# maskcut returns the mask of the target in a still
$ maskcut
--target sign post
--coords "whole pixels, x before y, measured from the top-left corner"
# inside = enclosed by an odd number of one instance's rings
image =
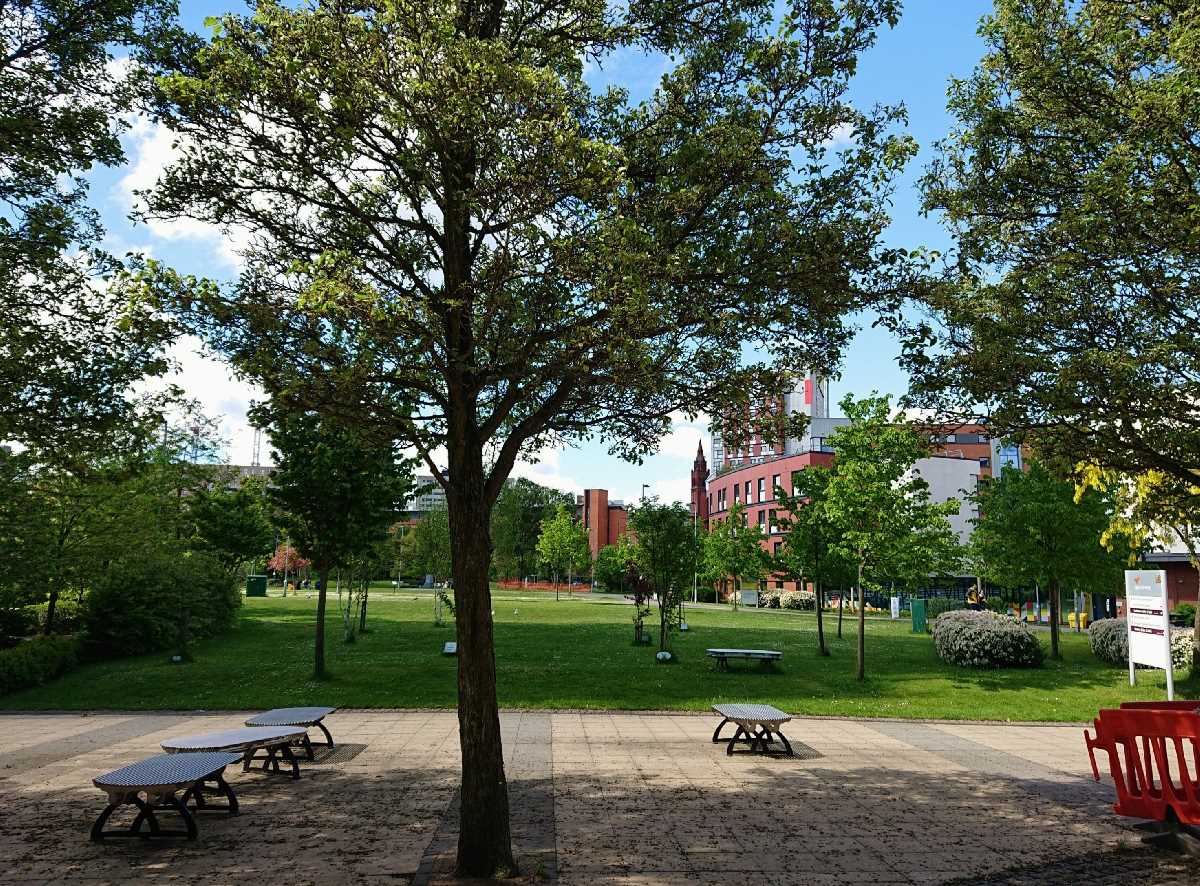
[[[1161,570],[1125,570],[1125,581],[1130,685],[1136,685],[1136,665],[1140,664],[1165,669],[1168,700],[1173,700],[1173,677],[1170,632],[1165,572]]]

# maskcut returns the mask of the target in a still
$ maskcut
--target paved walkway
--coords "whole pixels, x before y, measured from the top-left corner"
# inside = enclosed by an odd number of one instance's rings
[[[1111,787],[1092,783],[1079,727],[802,719],[789,723],[788,737],[812,751],[807,760],[732,756],[710,741],[715,717],[679,714],[514,712],[502,715],[517,853],[528,877],[572,884],[729,884],[938,883],[987,877],[987,883],[1196,882],[1184,863],[1137,848],[1136,832],[1110,812]],[[458,746],[454,713],[345,711],[327,721],[341,746],[329,760],[305,767],[302,781],[231,769],[243,812],[237,817],[205,817],[197,843],[90,845],[86,832],[105,802],[90,778],[147,754],[170,736],[238,725],[242,714],[0,715],[0,855],[5,883],[152,881],[288,883],[439,883],[450,877],[457,830]]]

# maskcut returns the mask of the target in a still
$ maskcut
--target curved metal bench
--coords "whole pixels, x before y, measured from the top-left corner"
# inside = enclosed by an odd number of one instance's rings
[[[243,771],[249,770],[251,763],[258,758],[263,760],[263,772],[271,768],[278,774],[280,770],[280,761],[290,765],[293,780],[300,778],[299,762],[291,750],[295,746],[310,748],[306,729],[298,726],[241,728],[168,739],[161,743],[163,750],[170,754],[190,754],[200,752],[224,752],[237,753],[243,762]],[[266,752],[264,757],[256,757],[258,750]]]
[[[723,670],[728,670],[728,663],[730,659],[741,659],[756,660],[766,663],[771,663],[781,660],[783,653],[775,650],[765,650],[730,648],[711,648],[706,650],[706,655],[717,659],[718,669]]]
[[[208,752],[183,754],[163,754],[148,758],[95,778],[92,782],[108,795],[109,803],[92,825],[90,839],[99,843],[108,838],[133,838],[150,839],[182,837],[193,841],[197,835],[195,819],[187,805],[192,802],[198,810],[227,811],[231,816],[238,813],[238,804],[235,794],[223,777],[225,767],[242,759],[239,753]],[[136,805],[139,811],[131,825],[125,830],[104,830],[112,813],[124,805]],[[161,828],[155,812],[164,810],[173,811],[181,817],[185,830]],[[228,800],[224,806],[211,806],[203,795],[209,781],[213,783],[216,793]],[[183,797],[176,796],[182,789]]]
[[[713,710],[724,718],[713,733],[712,742],[727,741],[726,755],[732,755],[734,746],[739,741],[746,741],[752,754],[756,749],[764,753],[769,753],[769,745],[777,738],[781,741],[788,756],[795,756],[790,743],[778,728],[781,724],[790,721],[791,716],[773,706],[762,704],[719,704],[711,706]],[[730,721],[738,725],[732,737],[725,739],[720,738],[721,729]]]
[[[325,717],[335,712],[338,708],[330,707],[292,707],[272,709],[249,718],[245,722],[246,727],[268,727],[301,726],[307,729],[315,727],[321,730],[325,737],[326,746],[331,749],[335,746],[332,735],[322,722]],[[314,759],[312,743],[307,739],[299,745],[305,750],[309,761]]]

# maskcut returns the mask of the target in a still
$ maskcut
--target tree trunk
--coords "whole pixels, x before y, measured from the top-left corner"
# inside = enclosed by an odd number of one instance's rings
[[[481,449],[467,445],[451,453],[448,502],[452,551],[452,568],[456,600],[455,615],[458,649],[458,710],[462,767],[462,779],[457,871],[459,876],[484,878],[515,872],[509,824],[509,806],[498,711],[490,589],[488,579],[491,548],[488,505],[484,493]]]
[[[43,627],[43,634],[47,636],[52,634],[56,611],[56,606],[59,595],[59,589],[57,583],[53,583],[51,587],[48,597],[45,623]]]
[[[865,679],[865,603],[862,582],[862,564],[860,560],[858,568],[858,635],[857,639],[856,680],[861,681]]]
[[[843,623],[844,601],[844,590],[839,590],[839,599],[837,625],[837,636],[840,640],[843,636]]]
[[[325,620],[327,589],[327,582],[330,569],[327,567],[320,570],[318,577],[318,601],[316,621],[314,676],[318,679],[325,677]]]
[[[1055,578],[1048,583],[1049,606],[1050,612],[1051,652],[1051,659],[1061,660],[1059,620],[1060,616],[1060,598],[1058,582]]]
[[[814,581],[814,592],[817,622],[818,643],[819,653],[822,657],[830,654],[826,646],[823,625],[823,614],[822,610],[823,602],[823,590],[819,581]]]
[[[369,581],[364,588],[359,615],[359,633],[367,633],[367,607],[369,595]]]

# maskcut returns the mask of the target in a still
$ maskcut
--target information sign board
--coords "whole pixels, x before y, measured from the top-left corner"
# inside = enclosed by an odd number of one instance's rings
[[[1130,678],[1131,686],[1136,684],[1135,666],[1139,664],[1164,669],[1167,675],[1168,698],[1173,698],[1173,679],[1170,650],[1170,629],[1165,572],[1161,570],[1127,570],[1125,574],[1126,608]]]
[[[900,618],[900,599],[897,595],[890,598],[890,602],[891,620],[897,620]]]

